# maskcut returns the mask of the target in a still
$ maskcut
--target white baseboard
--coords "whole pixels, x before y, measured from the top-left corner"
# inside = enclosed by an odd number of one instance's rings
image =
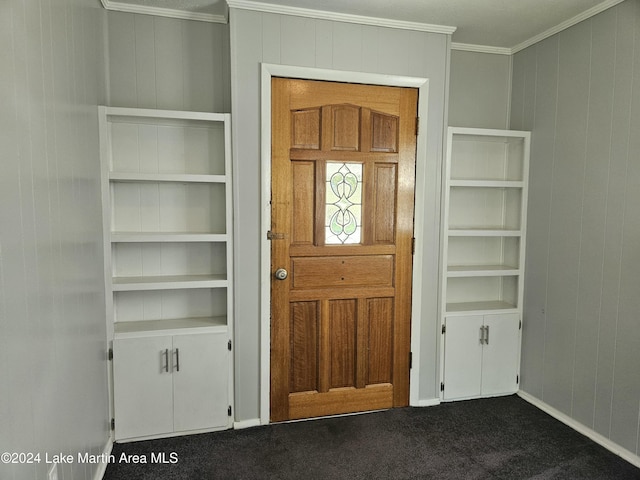
[[[427,407],[440,405],[441,401],[439,398],[434,398],[432,399],[427,399],[419,400],[415,403],[410,406],[419,407]]]
[[[102,480],[106,471],[106,469],[109,463],[106,462],[99,463],[93,478],[96,480]],[[113,441],[111,437],[109,437],[103,449],[102,456],[104,458],[108,458],[112,451],[113,445]]]
[[[261,422],[259,418],[254,418],[256,419],[251,419],[235,422],[233,424],[233,428],[236,429],[244,429],[259,426],[261,425]]]
[[[640,468],[640,456],[637,455],[612,441],[588,427],[575,420],[539,399],[523,391],[518,391],[518,396],[580,433],[584,435],[613,453],[617,455],[635,466]]]

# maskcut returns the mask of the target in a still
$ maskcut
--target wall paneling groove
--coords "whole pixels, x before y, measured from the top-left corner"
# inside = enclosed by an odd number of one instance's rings
[[[516,54],[514,60],[511,128],[532,130],[531,166],[522,368],[522,389],[634,454],[640,454],[640,329],[638,323],[640,308],[640,160],[640,40],[640,2],[629,0]]]

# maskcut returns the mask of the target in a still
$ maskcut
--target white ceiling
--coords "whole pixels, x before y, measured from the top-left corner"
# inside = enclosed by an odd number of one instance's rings
[[[380,18],[398,21],[458,27],[452,37],[453,42],[511,49],[569,22],[616,4],[622,0],[533,0],[260,0],[254,0],[244,3],[277,5],[284,7],[295,7],[344,14]],[[227,8],[225,0],[102,0],[107,8],[119,5],[129,5],[135,8],[167,9],[172,11],[202,14],[224,17]]]

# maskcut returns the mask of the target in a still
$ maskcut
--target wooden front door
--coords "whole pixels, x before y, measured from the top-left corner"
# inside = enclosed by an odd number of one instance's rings
[[[313,417],[409,405],[409,362],[417,97],[416,89],[274,78],[272,82],[272,195],[271,264],[271,421]]]

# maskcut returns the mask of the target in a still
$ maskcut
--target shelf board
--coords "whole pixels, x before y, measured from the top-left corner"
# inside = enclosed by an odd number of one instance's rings
[[[114,325],[114,337],[119,338],[146,337],[150,336],[173,335],[183,333],[227,332],[227,316],[220,316],[218,317],[206,317],[186,318],[155,320],[123,322],[116,322]]]
[[[450,236],[473,236],[496,237],[518,237],[522,235],[521,229],[511,229],[500,227],[495,227],[487,226],[485,227],[461,227],[449,228],[447,234]]]
[[[521,274],[520,269],[509,265],[461,265],[457,266],[449,266],[447,269],[447,277],[480,277],[503,276],[516,276]]]
[[[450,187],[462,187],[485,188],[524,188],[524,181],[508,180],[489,180],[467,179],[451,179],[449,183]]]
[[[115,182],[164,182],[187,183],[225,183],[227,179],[225,175],[195,174],[175,174],[153,173],[117,172],[110,172],[109,177],[110,181]]]
[[[204,112],[151,109],[123,107],[105,107],[107,117],[133,117],[163,120],[170,119],[192,121],[223,122],[229,120],[229,114],[225,114]],[[110,122],[114,119],[109,118]]]
[[[111,235],[111,243],[122,243],[126,242],[133,243],[158,242],[228,242],[228,234],[198,233],[178,233],[156,232],[113,232]]]
[[[488,141],[501,142],[518,141],[518,142],[530,137],[530,132],[528,131],[490,129],[471,127],[457,127],[451,126],[447,128],[456,141]]]
[[[226,275],[182,275],[176,276],[174,275],[168,276],[149,276],[127,277],[113,277],[112,286],[112,291],[128,291],[180,289],[205,288],[212,288],[227,287],[228,283]]]
[[[446,314],[459,313],[463,313],[467,314],[472,312],[477,313],[506,313],[506,311],[511,311],[516,312],[518,308],[514,305],[503,301],[496,300],[494,301],[468,302],[460,303],[446,303]]]

